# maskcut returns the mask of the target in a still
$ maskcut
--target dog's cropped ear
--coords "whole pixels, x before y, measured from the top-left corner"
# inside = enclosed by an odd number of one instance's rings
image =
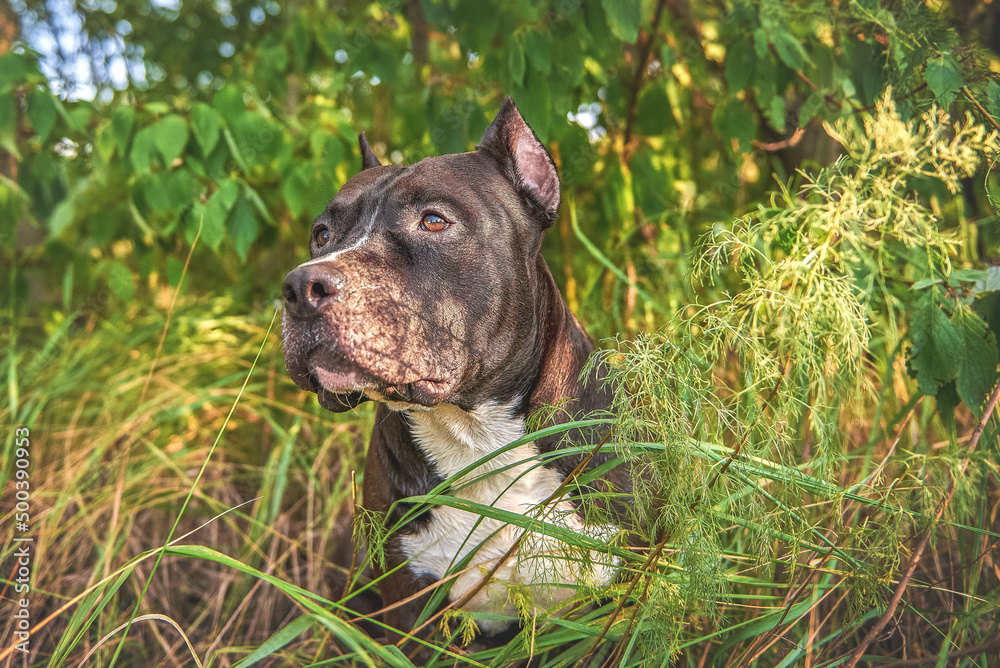
[[[476,150],[491,156],[499,165],[503,173],[515,186],[521,195],[541,213],[543,227],[548,227],[557,217],[560,200],[559,179],[555,166],[549,154],[520,114],[511,98],[506,97],[496,117],[485,133]]]
[[[372,151],[367,141],[365,133],[361,132],[359,136],[359,144],[363,160],[362,167],[362,171],[371,167],[382,166],[379,160]]]

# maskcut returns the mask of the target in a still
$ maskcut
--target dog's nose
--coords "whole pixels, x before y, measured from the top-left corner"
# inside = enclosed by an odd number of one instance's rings
[[[331,268],[322,264],[312,265],[307,264],[298,267],[290,272],[286,277],[282,287],[282,292],[285,302],[285,307],[294,316],[307,316],[319,311],[326,302],[339,301],[343,284],[343,276]]]

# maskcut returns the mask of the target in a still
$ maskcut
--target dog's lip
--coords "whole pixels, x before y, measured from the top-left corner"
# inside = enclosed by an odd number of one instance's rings
[[[360,369],[351,367],[337,370],[329,370],[318,365],[313,367],[313,372],[320,386],[331,392],[338,393],[346,393],[375,388],[375,384],[366,378]]]
[[[319,365],[313,365],[312,374],[319,386],[331,393],[344,394],[357,392],[368,393],[378,400],[394,400],[401,399],[405,402],[421,405],[431,405],[442,402],[450,392],[450,384],[446,381],[431,379],[421,379],[408,382],[392,383],[366,372],[359,366],[350,363],[339,365],[337,370],[331,370]]]

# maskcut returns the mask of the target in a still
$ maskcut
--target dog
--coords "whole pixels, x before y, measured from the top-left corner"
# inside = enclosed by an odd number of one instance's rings
[[[320,405],[334,412],[347,411],[368,400],[379,402],[364,471],[363,505],[387,516],[388,527],[398,523],[408,509],[401,499],[426,494],[474,463],[525,435],[527,416],[546,406],[558,406],[548,425],[609,408],[612,395],[600,382],[601,366],[580,378],[594,346],[563,300],[540,251],[544,231],[556,221],[560,203],[559,178],[553,160],[508,97],[473,152],[426,158],[413,166],[382,165],[361,133],[362,170],[345,184],[311,226],[310,259],[290,272],[283,283],[283,342],[287,370],[297,386],[317,394]],[[508,592],[512,586],[530,591],[536,608],[557,608],[581,585],[600,587],[614,579],[616,563],[596,550],[586,560],[561,558],[559,541],[463,510],[438,505],[412,518],[386,541],[382,587],[386,624],[404,631],[412,629],[434,583],[447,580],[449,600],[465,610],[492,613],[476,621],[487,635],[509,629],[515,611]],[[597,445],[599,434],[571,432],[538,439],[502,453],[450,484],[454,496],[523,515],[530,514],[605,542],[618,531],[619,508],[612,508],[607,521],[584,522],[577,497],[562,490],[563,481],[584,461],[591,469],[608,461],[610,455],[553,457],[538,465],[538,454],[552,453],[566,443]],[[601,486],[629,494],[629,473],[620,464],[602,476]]]

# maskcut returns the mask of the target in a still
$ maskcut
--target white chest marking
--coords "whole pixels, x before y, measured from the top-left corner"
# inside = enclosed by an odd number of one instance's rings
[[[440,507],[431,510],[431,519],[417,534],[402,536],[402,548],[416,574],[429,573],[440,580],[471,552],[476,552],[450,590],[450,600],[458,600],[480,585],[485,573],[496,567],[494,578],[465,604],[464,608],[514,616],[515,609],[508,596],[508,585],[530,588],[536,608],[550,608],[572,596],[577,585],[604,585],[613,577],[617,560],[593,551],[588,558],[559,540],[532,532],[524,537],[516,553],[497,566],[525,530],[462,510]],[[452,480],[458,497],[520,514],[532,513],[545,521],[606,541],[616,534],[616,528],[609,525],[585,525],[565,496],[544,507],[539,506],[557,491],[561,481],[556,472],[530,459],[538,450],[529,442],[490,459],[460,480]],[[476,461],[525,435],[524,420],[512,416],[511,406],[487,404],[467,412],[447,403],[425,410],[408,412],[414,438],[444,478],[449,478]],[[488,631],[503,630],[506,622],[480,620],[480,626]]]

